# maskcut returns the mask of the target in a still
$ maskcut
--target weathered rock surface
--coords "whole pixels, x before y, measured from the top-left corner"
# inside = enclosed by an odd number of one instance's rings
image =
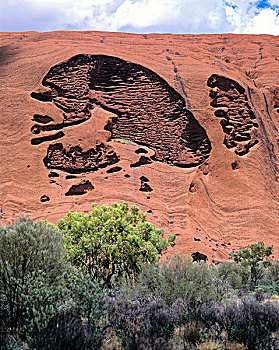
[[[94,188],[94,187],[89,180],[86,180],[76,185],[72,185],[69,190],[65,193],[65,196],[70,196],[83,195],[87,193],[88,191],[92,191]]]
[[[64,148],[62,143],[57,143],[49,145],[46,156],[43,160],[46,168],[51,169],[63,170],[64,171],[72,174],[83,173],[94,171],[96,171],[100,169],[119,162],[119,159],[113,150],[111,150],[102,143],[96,145],[96,147],[84,152],[80,146],[71,147],[67,150]]]
[[[154,159],[171,164],[183,167],[191,167],[199,165],[208,157],[211,147],[205,131],[195,119],[193,115],[185,106],[185,101],[179,93],[157,74],[146,67],[114,57],[102,55],[87,55],[81,54],[51,68],[42,80],[42,85],[51,88],[50,96],[53,103],[62,110],[64,119],[62,123],[49,125],[34,125],[31,129],[32,133],[55,130],[74,125],[89,119],[91,110],[98,106],[117,115],[108,122],[104,128],[112,133],[110,139],[123,139],[142,144],[150,148],[155,152]]]
[[[0,159],[0,223],[5,224],[24,213],[37,220],[46,219],[55,222],[70,210],[88,212],[93,202],[101,204],[124,200],[137,205],[148,214],[148,219],[167,233],[178,234],[178,244],[175,249],[187,253],[199,252],[206,255],[210,261],[226,259],[230,252],[246,244],[260,240],[275,246],[275,256],[279,258],[279,194],[278,187],[279,165],[279,52],[278,37],[237,35],[134,35],[118,33],[74,32],[36,33],[0,33],[0,94],[1,98]]]
[[[247,95],[244,88],[237,82],[223,76],[214,74],[207,80],[207,85],[211,87],[210,96],[212,99],[211,106],[216,107],[215,116],[221,118],[220,124],[225,134],[224,145],[228,148],[236,148],[234,152],[238,155],[245,155],[249,150],[253,146],[258,142],[256,135],[256,130],[259,124],[255,122],[255,115],[250,105],[249,106]]]

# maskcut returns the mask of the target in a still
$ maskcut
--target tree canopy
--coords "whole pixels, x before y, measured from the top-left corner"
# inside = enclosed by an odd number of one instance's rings
[[[103,205],[101,206],[93,205],[93,209],[89,214],[75,213],[69,212],[66,217],[60,220],[57,225],[60,231],[64,234],[65,240],[65,247],[68,253],[68,258],[71,263],[84,269],[95,278],[103,281],[106,285],[110,286],[113,281],[124,275],[128,275],[133,278],[140,272],[142,264],[157,262],[164,252],[166,252],[168,247],[175,245],[175,235],[171,235],[167,238],[164,237],[164,231],[156,228],[146,220],[146,214],[140,211],[138,207],[133,205],[129,208],[128,203],[122,202],[119,204],[114,202],[111,206]]]
[[[265,247],[264,242],[260,241],[258,243],[254,243],[243,248],[231,254],[231,258],[237,263],[241,264],[242,266],[250,268],[251,280],[251,286],[254,287],[257,281],[260,272],[261,262],[263,267],[267,267],[271,265],[270,258],[272,254],[273,250],[273,245]]]

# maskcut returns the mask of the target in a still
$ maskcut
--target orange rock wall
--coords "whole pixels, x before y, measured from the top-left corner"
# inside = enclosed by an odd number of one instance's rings
[[[0,134],[0,224],[6,224],[24,213],[37,220],[44,219],[55,222],[69,211],[90,212],[92,203],[107,204],[122,200],[135,204],[148,213],[148,219],[167,233],[178,234],[178,243],[175,250],[190,253],[197,251],[206,254],[210,259],[225,259],[232,250],[259,240],[275,245],[274,256],[279,257],[278,171],[279,107],[279,37],[248,35],[137,35],[118,33],[86,32],[63,32],[43,33],[0,33],[0,97],[1,103]]]

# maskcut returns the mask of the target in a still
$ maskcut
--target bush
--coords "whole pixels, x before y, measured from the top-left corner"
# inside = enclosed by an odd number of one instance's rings
[[[240,264],[245,267],[249,267],[250,273],[251,288],[254,289],[257,282],[262,276],[262,269],[265,267],[269,267],[271,264],[270,256],[272,256],[273,246],[269,246],[265,247],[264,242],[260,241],[259,242],[247,246],[231,254],[230,258],[232,258],[235,262]]]
[[[93,350],[101,347],[105,334],[107,325],[105,319],[107,307],[107,297],[104,290],[95,282],[90,279],[89,276],[81,272],[72,272],[67,275],[64,292],[63,303],[60,304],[59,311],[54,319],[48,324],[47,329],[45,342],[40,344],[36,344],[37,348],[44,349],[56,349],[79,350],[88,349]],[[33,341],[38,338],[36,334],[33,334]]]
[[[105,291],[83,273],[71,270],[64,260],[63,243],[62,235],[52,226],[44,222],[35,223],[27,217],[21,217],[15,224],[0,228],[0,283],[1,320],[5,320],[1,323],[1,342],[16,348],[16,338],[27,343],[30,349],[98,349],[102,342],[105,331],[105,317],[107,305]]]
[[[94,279],[102,280],[106,285],[110,287],[124,275],[133,278],[140,272],[142,264],[147,263],[156,263],[168,247],[175,245],[175,236],[171,235],[168,239],[163,236],[164,234],[163,230],[156,229],[153,224],[146,221],[146,214],[140,211],[138,207],[134,206],[129,207],[127,203],[121,201],[121,204],[114,203],[110,206],[103,205],[99,207],[93,204],[93,210],[87,215],[82,215],[82,213],[68,213],[65,218],[58,221],[58,227],[65,237],[65,244],[68,254],[68,258],[71,263],[76,266],[83,269],[94,277]]]
[[[108,304],[108,297],[105,289],[101,288],[97,282],[91,279],[89,275],[81,271],[74,274],[70,274],[67,280],[68,300],[67,302],[70,307],[71,313],[79,317],[88,327],[90,331],[92,344],[91,349],[98,348],[102,342],[105,335],[106,326],[107,326],[105,318]]]
[[[256,289],[258,292],[260,291],[264,293],[279,294],[279,263],[276,259],[275,261],[271,261],[271,262],[270,266],[265,268],[261,266],[261,270],[259,272],[259,277],[257,282]]]
[[[175,314],[172,309],[156,299],[136,299],[128,301],[120,296],[117,296],[111,300],[108,311],[108,317],[111,328],[115,331],[122,343],[125,349],[133,350],[144,349],[166,349],[168,345],[168,341],[172,337],[177,319]]]
[[[128,285],[122,286],[122,292],[127,296],[132,295],[139,298],[146,295],[153,295],[167,305],[175,307],[174,303],[180,305],[176,308],[182,313],[189,314],[193,312],[196,307],[202,303],[211,300],[220,300],[226,295],[227,289],[227,284],[215,276],[214,267],[210,267],[205,263],[200,263],[192,262],[192,258],[184,257],[180,255],[176,255],[164,261],[161,266],[157,265],[145,265],[135,282]]]
[[[275,349],[277,345],[279,326],[279,304],[263,303],[256,301],[251,297],[234,298],[226,305],[212,302],[203,305],[199,308],[198,313],[202,321],[207,323],[210,329],[211,336],[215,339],[221,339],[224,343],[224,331],[226,332],[228,341],[234,341],[245,344],[248,349],[255,350],[253,349],[262,350]],[[277,336],[274,336],[273,332],[277,332]]]
[[[48,277],[45,273],[41,273],[36,277],[36,273],[32,273],[25,277],[24,283],[20,285],[19,290],[21,294],[21,318],[18,327],[18,334],[21,340],[26,342],[30,349],[47,349],[47,345],[49,342],[49,324],[54,321],[59,313],[59,308],[63,293],[62,287],[51,284]]]
[[[229,285],[234,289],[239,289],[248,285],[249,277],[249,271],[245,268],[232,261],[224,261],[217,265],[216,268],[217,276],[224,281],[228,282]]]
[[[177,328],[175,333],[179,336],[180,341],[180,345],[185,345],[183,346],[190,345],[192,349],[194,345],[197,345],[207,339],[206,333],[208,329],[207,329],[206,325],[202,322],[201,321],[191,320],[184,325]]]
[[[279,331],[279,307],[270,303],[265,304],[251,300],[248,298],[244,298],[242,302],[229,308],[227,311],[231,318],[232,324],[229,333],[230,340],[236,340],[242,342],[247,345],[248,349],[261,349],[265,350],[274,348],[276,338],[273,338],[272,333]]]
[[[34,284],[39,275],[44,276],[47,280],[49,285],[56,285],[62,277],[65,270],[65,264],[63,260],[64,255],[63,250],[63,240],[61,234],[54,228],[44,222],[34,222],[29,217],[21,216],[14,225],[10,224],[7,226],[0,226],[0,299],[2,311],[5,314],[6,322],[10,327],[16,327],[22,320],[23,315],[22,310],[24,301],[22,291],[34,278]]]
[[[26,342],[30,349],[78,349],[99,349],[105,336],[106,326],[105,318],[107,306],[105,292],[85,274],[77,272],[69,272],[66,277],[64,286],[52,286],[47,283],[47,278],[42,275],[36,278],[27,279],[21,290],[23,296],[22,301],[22,321],[19,325],[18,334],[21,340]]]
[[[274,262],[273,260],[269,269],[270,271],[270,276],[271,280],[275,281],[273,282],[278,282],[279,284],[279,260],[274,260]]]

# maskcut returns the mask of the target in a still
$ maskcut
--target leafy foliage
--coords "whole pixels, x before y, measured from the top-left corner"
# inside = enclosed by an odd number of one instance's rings
[[[146,222],[146,216],[136,207],[130,207],[125,203],[96,207],[87,217],[79,213],[69,213],[58,225],[65,237],[52,225],[45,222],[35,223],[27,217],[21,217],[15,224],[0,228],[0,335],[1,349],[59,350],[106,349],[161,349],[248,349],[271,350],[279,348],[279,310],[278,299],[279,269],[278,261],[270,261],[273,247],[265,247],[262,242],[244,248],[232,256],[235,262],[224,262],[217,265],[202,263],[193,263],[190,258],[177,255],[158,262],[167,247],[175,243],[174,237],[167,239],[163,237],[163,231]],[[260,282],[256,292],[249,292],[246,287],[249,279],[254,283]],[[68,259],[73,265],[65,261],[63,242],[67,248]],[[130,272],[132,279],[125,278]]]
[[[224,261],[216,266],[216,273],[218,277],[224,281],[225,281],[234,289],[238,289],[242,287],[244,287],[248,284],[249,276],[249,269],[239,265],[233,261]]]
[[[26,288],[26,283],[31,283],[30,280],[35,279],[40,275],[44,274],[47,279],[49,284],[55,284],[63,275],[65,268],[63,248],[63,239],[61,234],[53,227],[44,222],[34,222],[29,217],[21,216],[14,225],[10,224],[7,226],[0,226],[0,284],[1,306],[5,313],[6,319],[12,325],[17,325],[22,317],[23,297],[22,288]]]
[[[279,260],[275,260],[271,263],[270,268],[270,278],[274,281],[279,283]]]
[[[261,266],[266,267],[271,265],[270,258],[272,254],[273,250],[273,246],[269,246],[265,247],[264,242],[260,241],[257,243],[252,244],[240,249],[239,251],[232,253],[231,257],[236,263],[240,263],[242,266],[250,268],[251,282],[251,287],[254,288],[258,279],[260,275],[261,270]],[[259,264],[262,263],[262,265]]]
[[[126,295],[136,295],[140,297],[143,295],[154,295],[165,303],[170,306],[179,299],[183,300],[183,304],[187,309],[189,313],[198,305],[206,301],[213,300],[220,300],[226,295],[227,289],[227,284],[215,276],[215,266],[208,267],[207,263],[194,263],[190,257],[184,257],[179,254],[167,259],[159,265],[145,265],[135,282],[131,282],[130,285],[124,284],[121,288]]]
[[[59,313],[59,308],[63,293],[63,290],[61,286],[54,285],[49,283],[49,279],[45,273],[32,273],[25,278],[24,283],[19,286],[19,288],[21,295],[20,305],[21,309],[21,319],[18,326],[18,334],[23,341],[26,341],[31,349],[47,349],[46,345],[49,341],[49,324],[56,318]]]
[[[83,272],[69,271],[65,277],[65,283],[57,286],[49,285],[46,277],[42,274],[35,278],[31,277],[26,279],[24,284],[21,288],[22,298],[21,304],[22,316],[21,321],[18,326],[18,334],[21,340],[26,342],[30,349],[75,349],[99,349],[103,341],[106,329],[106,323],[105,319],[107,306],[106,296],[105,291],[101,288],[85,274]]]
[[[90,276],[82,271],[77,271],[77,272],[69,274],[66,285],[68,293],[67,303],[64,308],[64,310],[71,310],[71,313],[82,319],[84,324],[86,324],[90,332],[92,344],[91,349],[93,349],[101,344],[104,337],[104,332],[106,328],[106,324],[105,317],[108,304],[106,292],[98,283],[90,278]]]
[[[134,206],[129,207],[127,203],[121,202],[121,204],[114,203],[110,206],[103,205],[99,207],[94,205],[92,210],[87,216],[80,213],[73,213],[69,212],[66,217],[58,222],[58,227],[65,237],[65,246],[68,252],[68,258],[71,263],[85,270],[96,279],[103,280],[106,285],[110,286],[122,276],[127,275],[134,277],[140,272],[141,266],[145,263],[156,263],[168,247],[175,244],[175,236],[170,236],[168,239],[163,236],[163,230],[156,229],[153,224],[146,221],[146,214],[140,211],[138,207]]]

